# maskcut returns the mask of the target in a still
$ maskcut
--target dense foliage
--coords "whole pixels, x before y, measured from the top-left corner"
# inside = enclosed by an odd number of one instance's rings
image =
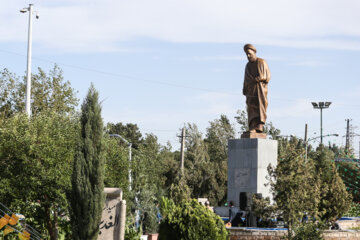
[[[104,201],[104,158],[102,142],[103,132],[103,125],[101,115],[101,107],[98,98],[98,92],[91,86],[82,106],[82,111],[80,120],[81,126],[81,134],[79,138],[77,150],[75,154],[74,165],[72,176],[72,190],[70,198],[71,204],[71,211],[72,233],[73,239],[81,240],[85,239],[92,240],[96,240],[99,233],[99,226],[101,218]]]
[[[360,217],[360,203],[352,202],[349,209],[347,213],[343,214],[346,216],[351,217]]]
[[[293,238],[293,233],[296,233],[295,237],[308,234],[308,238],[313,234],[321,234],[315,230],[320,229],[328,226],[333,221],[337,218],[342,216],[348,209],[351,201],[351,197],[346,190],[346,188],[335,167],[333,152],[321,145],[317,150],[310,153],[307,159],[304,158],[304,150],[302,141],[293,137],[289,140],[281,139],[279,142],[279,156],[277,168],[269,167],[270,185],[279,211],[289,227],[289,239]]]
[[[315,172],[317,180],[320,184],[320,194],[318,210],[320,219],[326,223],[329,223],[340,217],[347,212],[350,206],[352,198],[350,194],[347,192],[346,187],[337,170],[334,161],[334,153],[328,149],[321,145],[311,157],[314,159],[315,165]]]
[[[276,210],[277,208],[275,204],[271,204],[270,199],[269,197],[264,198],[256,195],[253,195],[252,200],[252,204],[251,208],[254,214],[258,219],[257,226],[260,227],[274,227],[276,223],[272,220],[276,218]]]
[[[310,222],[304,222],[300,224],[298,224],[293,228],[294,232],[294,236],[288,239],[295,240],[320,240],[324,239],[322,233],[323,235],[323,227],[325,227],[318,223],[313,221],[308,221]]]
[[[343,181],[346,186],[346,189],[352,194],[354,203],[355,202],[360,202],[360,169],[359,162],[356,160],[352,160],[352,162],[336,162],[337,169],[339,174]]]
[[[30,121],[26,115],[18,114],[11,117],[3,124],[0,133],[0,163],[2,171],[0,182],[0,201],[11,209],[28,217],[26,219],[27,223],[40,230],[44,230],[43,225],[49,233],[43,232],[44,236],[49,235],[51,239],[57,239],[58,235],[58,227],[67,222],[64,218],[68,213],[68,203],[66,199],[66,194],[71,188],[70,180],[74,150],[78,128],[77,121],[72,118],[55,113],[49,112],[45,112],[32,117]]]
[[[180,153],[169,144],[161,145],[154,134],[143,135],[136,123],[108,123],[104,129],[99,121],[99,107],[91,108],[92,100],[86,103],[89,108],[83,110],[81,117],[75,113],[75,109],[78,101],[69,82],[65,81],[61,69],[55,66],[47,75],[41,68],[32,75],[32,118],[24,117],[25,78],[20,78],[6,69],[0,72],[0,164],[2,171],[0,178],[0,202],[4,203],[13,210],[26,215],[26,222],[42,232],[43,236],[54,240],[66,234],[65,239],[71,239],[71,227],[68,219],[69,203],[65,196],[71,196],[71,175],[73,174],[73,187],[82,186],[86,189],[94,189],[95,185],[88,182],[81,183],[81,166],[97,154],[101,154],[98,171],[104,171],[104,186],[99,178],[98,194],[101,187],[118,187],[122,189],[127,203],[128,235],[138,236],[140,232],[134,229],[136,220],[145,232],[150,233],[158,231],[158,224],[156,202],[164,196],[169,197],[174,203],[169,211],[176,215],[181,213],[179,209],[189,207],[207,217],[200,207],[191,202],[190,198],[207,197],[213,206],[222,205],[226,202],[227,176],[227,139],[238,137],[247,127],[246,111],[238,110],[235,125],[224,114],[209,122],[208,128],[202,134],[195,123],[186,123],[185,162],[184,175],[180,175]],[[334,145],[313,150],[309,144],[306,162],[304,142],[294,137],[287,139],[279,136],[281,132],[270,122],[264,127],[270,138],[279,140],[279,164],[277,168],[270,168],[271,187],[278,205],[278,212],[264,200],[260,201],[257,211],[264,219],[273,215],[273,211],[281,213],[299,236],[305,232],[313,235],[313,230],[320,226],[310,221],[306,226],[300,220],[307,215],[323,222],[328,222],[342,215],[347,210],[350,198],[347,191],[353,195],[355,202],[359,200],[359,168],[357,163],[336,162],[337,170],[333,161],[335,157],[350,157],[342,148]],[[109,137],[109,134],[119,134],[133,145],[130,163],[128,145],[118,138]],[[100,206],[101,198],[87,195]],[[184,218],[193,223],[197,221],[194,217],[189,215]],[[94,170],[95,166],[89,166],[89,173],[100,174]],[[74,189],[73,200],[82,191]],[[91,225],[95,228],[97,219],[92,217]],[[352,206],[350,213],[356,214],[356,207]],[[132,183],[129,182],[129,172],[132,177]],[[92,192],[83,190],[82,195]],[[92,128],[93,138],[89,137]],[[74,229],[74,238],[78,233]]]
[[[68,215],[68,203],[65,197],[70,188],[71,169],[78,128],[78,121],[74,111],[78,101],[75,96],[75,92],[68,81],[64,81],[61,69],[56,66],[47,74],[40,68],[32,76],[32,119],[22,114],[25,108],[25,94],[26,78],[20,78],[6,69],[0,72],[0,164],[2,168],[2,173],[0,177],[0,201],[13,210],[26,216],[26,222],[35,228],[45,236],[51,239],[57,239],[59,235],[68,232],[69,226],[66,215]]]
[[[282,210],[282,215],[285,221],[291,226],[297,223],[307,214],[311,216],[317,216],[317,210],[319,195],[319,183],[315,177],[315,167],[313,161],[310,160],[305,162],[303,157],[304,153],[304,150],[297,139],[291,139],[291,141],[283,140],[279,140],[279,153],[278,164],[276,168],[269,167],[270,183],[271,189],[274,195],[274,199],[277,204],[278,209]]]
[[[51,71],[47,74],[40,68],[38,68],[38,72],[34,72],[32,75],[31,102],[31,111],[33,115],[35,115],[44,111],[50,111],[62,114],[67,114],[74,111],[78,103],[78,100],[75,95],[75,90],[70,86],[70,82],[64,80],[62,71],[56,64]],[[24,77],[21,81],[20,78],[6,69],[0,72],[0,122],[13,115],[24,111],[25,107],[26,77]]]
[[[228,239],[228,233],[221,218],[199,203],[195,200],[183,201],[176,205],[172,200],[163,197],[161,204],[162,213],[164,218],[160,225],[159,236],[159,240],[165,240],[169,239],[178,240],[211,240],[215,239],[220,240],[224,240]]]
[[[185,176],[187,183],[191,190],[191,195],[193,198],[206,197],[214,205],[221,205],[226,202],[227,184],[227,147],[228,139],[235,138],[235,131],[233,126],[225,115],[221,115],[220,118],[210,122],[210,126],[206,130],[206,134],[205,139],[195,124],[187,124],[186,129],[186,136],[187,136],[185,145],[187,150],[185,156]]]

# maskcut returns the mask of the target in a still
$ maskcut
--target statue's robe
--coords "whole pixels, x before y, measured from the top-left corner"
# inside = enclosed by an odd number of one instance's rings
[[[268,104],[267,96],[268,90],[268,83],[271,77],[270,71],[268,66],[265,60],[258,57],[255,62],[248,62],[245,69],[245,75],[244,80],[243,93],[246,97],[247,110],[248,116],[248,121],[250,130],[256,128],[260,124],[264,125],[267,117],[266,112]],[[259,83],[254,79],[259,76],[260,81]]]

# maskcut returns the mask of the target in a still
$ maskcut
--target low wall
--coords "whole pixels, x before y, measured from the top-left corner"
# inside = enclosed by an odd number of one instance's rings
[[[353,228],[359,228],[360,226],[360,218],[358,217],[344,217],[337,221],[338,225],[339,223],[340,229],[345,230]]]
[[[228,228],[228,229],[230,233],[230,240],[281,240],[282,238],[283,237],[287,235],[287,230],[265,230],[253,229],[234,227],[230,227],[232,228]]]
[[[271,230],[253,229],[233,227],[228,229],[230,233],[230,240],[282,240],[287,234],[287,230]],[[356,240],[360,239],[360,231],[354,231],[348,230],[350,231],[334,230],[326,230],[323,235],[325,240]]]

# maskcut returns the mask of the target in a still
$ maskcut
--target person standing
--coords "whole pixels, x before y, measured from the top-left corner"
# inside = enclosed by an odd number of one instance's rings
[[[236,227],[240,224],[242,220],[240,215],[241,215],[239,208],[234,206],[234,202],[232,201],[230,201],[229,206],[230,204],[229,213],[229,221],[231,224],[231,226]]]

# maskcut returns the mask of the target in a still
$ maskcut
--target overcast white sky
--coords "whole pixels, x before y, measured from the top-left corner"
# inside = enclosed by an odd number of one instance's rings
[[[73,0],[54,1],[34,0],[34,9],[40,12],[40,20],[33,20],[33,71],[40,67],[47,71],[56,63],[64,70],[64,76],[78,92],[78,97],[82,100],[91,82],[99,89],[103,102],[103,116],[105,121],[137,123],[143,132],[154,132],[163,144],[168,140],[178,149],[176,133],[185,122],[196,123],[204,133],[208,123],[224,113],[233,121],[237,109],[245,109],[245,97],[241,95],[244,70],[246,59],[242,49],[245,43],[251,42],[258,48],[258,56],[266,59],[273,74],[269,87],[269,98],[268,119],[286,135],[293,134],[303,138],[305,122],[309,124],[310,137],[319,136],[320,115],[317,110],[312,109],[310,101],[330,101],[334,103],[324,111],[324,133],[338,133],[341,137],[324,139],[344,145],[345,119],[350,118],[354,126],[360,126],[359,102],[360,90],[360,60],[360,2],[355,0],[336,1],[332,0],[277,0],[273,1],[261,0],[246,1],[232,0],[213,1],[209,0],[150,0],[115,1]],[[21,0],[2,0],[0,10],[0,69],[6,68],[20,75],[24,75],[26,68],[26,52],[28,15],[19,13],[20,8],[28,6],[29,2]],[[358,149],[359,137],[355,137],[354,145]],[[359,134],[360,129],[354,129]]]

